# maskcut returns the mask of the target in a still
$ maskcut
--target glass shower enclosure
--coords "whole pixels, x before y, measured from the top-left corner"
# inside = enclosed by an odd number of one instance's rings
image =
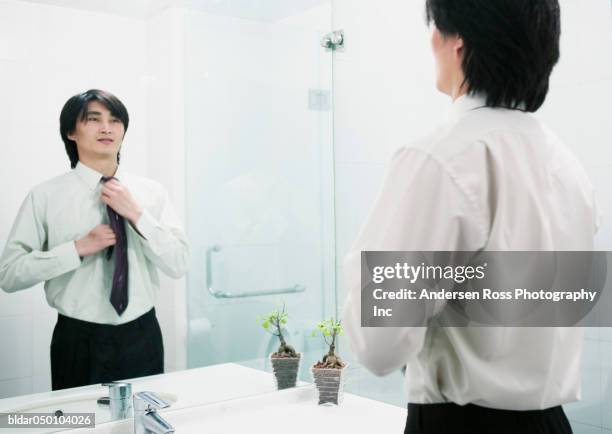
[[[256,322],[257,316],[285,306],[290,315],[287,330],[289,343],[304,354],[301,375],[305,376],[312,361],[322,355],[322,341],[311,336],[315,323],[336,313],[333,186],[332,51],[321,46],[321,37],[331,29],[331,1],[302,0],[293,2],[236,1],[207,2],[187,14],[185,36],[187,192],[187,229],[192,245],[192,262],[188,280],[188,368],[227,362],[239,362],[266,369],[268,355],[278,347],[276,338],[265,332]]]

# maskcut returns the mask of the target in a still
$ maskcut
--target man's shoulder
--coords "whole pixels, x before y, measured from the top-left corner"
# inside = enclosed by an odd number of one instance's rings
[[[72,170],[46,180],[37,184],[30,190],[30,194],[39,197],[45,197],[54,195],[58,193],[66,193],[70,191],[71,184],[72,186],[76,178],[74,171]]]
[[[452,154],[458,152],[461,147],[458,143],[457,138],[457,124],[442,124],[426,135],[420,137],[397,149],[393,156],[392,160],[409,160],[412,165],[415,159],[426,161],[434,161],[438,163],[442,163],[450,158]]]
[[[457,160],[463,160],[466,156],[481,154],[484,150],[506,145],[507,141],[517,142],[527,138],[528,142],[539,142],[543,136],[544,128],[540,121],[530,114],[516,110],[502,109],[484,107],[475,110],[436,129],[434,133],[412,144],[410,148],[418,149],[439,161],[446,162]]]

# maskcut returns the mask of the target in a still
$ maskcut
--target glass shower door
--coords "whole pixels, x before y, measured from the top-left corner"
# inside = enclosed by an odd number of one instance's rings
[[[289,313],[288,342],[304,355],[302,373],[306,372],[313,359],[322,356],[321,342],[311,336],[315,323],[335,312],[335,277],[333,191],[332,91],[332,54],[320,46],[321,36],[331,29],[331,2],[310,0],[291,2],[211,2],[212,6],[190,10],[187,16],[185,40],[186,75],[187,209],[187,231],[192,244],[192,263],[188,281],[188,368],[233,361],[265,367],[267,357],[279,344],[256,323],[256,317],[284,305]]]

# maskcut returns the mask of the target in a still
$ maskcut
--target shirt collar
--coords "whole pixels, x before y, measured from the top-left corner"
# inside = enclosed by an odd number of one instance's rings
[[[481,94],[464,94],[456,99],[452,104],[451,113],[451,117],[456,120],[468,112],[479,108],[486,107],[486,97]]]
[[[103,175],[102,174],[80,162],[78,162],[74,170],[77,175],[82,179],[90,190],[95,190],[99,186],[101,179]],[[121,179],[123,172],[120,165],[119,165],[115,174],[114,177],[118,179]]]

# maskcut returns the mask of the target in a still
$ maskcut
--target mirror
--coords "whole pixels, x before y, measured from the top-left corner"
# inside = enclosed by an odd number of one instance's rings
[[[310,379],[309,366],[322,350],[322,340],[309,337],[317,321],[336,312],[333,194],[332,89],[331,52],[320,46],[321,37],[331,30],[331,2],[327,0],[274,1],[120,2],[56,1],[20,1],[0,4],[0,32],[1,96],[6,103],[0,117],[5,133],[3,145],[8,158],[2,159],[2,211],[0,215],[0,250],[4,249],[23,201],[35,186],[69,171],[70,165],[57,127],[61,108],[70,96],[93,88],[111,91],[127,106],[130,125],[121,149],[121,170],[151,179],[163,186],[192,250],[188,276],[175,280],[160,272],[155,308],[163,336],[165,373],[231,362],[271,372],[269,357],[279,343],[256,322],[257,317],[284,305],[289,313],[285,338],[303,355],[299,380]],[[48,304],[42,282],[28,289],[0,293],[0,327],[5,354],[0,362],[0,399],[51,391],[50,343],[58,312]],[[268,392],[277,389],[273,380],[256,388],[235,389],[234,395]],[[58,208],[75,218],[79,204],[66,202]],[[112,267],[105,265],[105,285],[112,286]],[[61,306],[62,290],[48,297]],[[80,226],[80,218],[65,225]],[[135,235],[127,229],[128,242]],[[100,397],[108,393],[100,386]]]

